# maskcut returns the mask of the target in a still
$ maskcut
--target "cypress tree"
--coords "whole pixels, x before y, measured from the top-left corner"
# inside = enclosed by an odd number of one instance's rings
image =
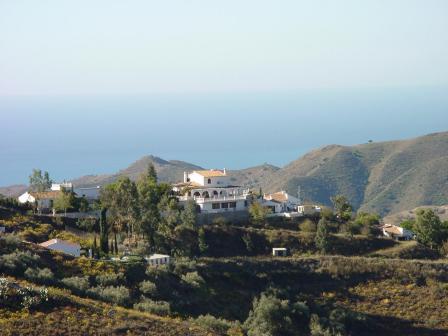
[[[100,220],[100,249],[103,253],[107,254],[109,251],[108,237],[109,235],[109,228],[107,222],[106,215],[107,209],[102,207],[101,211]]]
[[[325,218],[321,218],[317,226],[317,229],[315,239],[315,244],[320,253],[325,254],[328,252],[329,247],[330,243],[329,238],[329,233],[327,220]]]
[[[115,231],[114,234],[114,240],[115,254],[118,255],[118,250],[117,235]]]
[[[96,235],[95,233],[92,249],[92,257],[97,258],[98,256],[98,251],[97,242]]]

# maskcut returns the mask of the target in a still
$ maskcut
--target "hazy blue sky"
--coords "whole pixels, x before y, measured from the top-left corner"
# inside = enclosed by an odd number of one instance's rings
[[[304,88],[349,88],[448,84],[448,0],[281,0],[277,1],[249,0],[172,0],[162,1],[140,0],[52,0],[0,0],[0,95],[23,94],[127,94],[165,92],[222,92],[289,90]]]
[[[143,155],[152,154],[168,159],[180,159],[208,167],[240,168],[265,162],[282,165],[317,147],[332,143],[353,144],[411,137],[448,129],[448,0],[286,0],[282,1],[242,0],[167,0],[163,1],[105,0],[0,0],[0,185],[26,182],[32,168],[47,169],[56,180],[87,174],[113,172],[128,165]]]

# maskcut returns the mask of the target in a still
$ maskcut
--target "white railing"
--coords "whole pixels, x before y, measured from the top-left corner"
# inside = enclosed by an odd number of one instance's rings
[[[190,196],[180,196],[178,197],[179,201],[183,201],[192,200],[196,201],[197,203],[212,202],[231,201],[242,200],[246,200],[248,195],[249,194],[244,194],[242,195],[221,196],[208,197]]]

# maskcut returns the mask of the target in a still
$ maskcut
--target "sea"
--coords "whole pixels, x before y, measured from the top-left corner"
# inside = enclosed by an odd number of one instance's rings
[[[335,90],[303,90],[283,92],[153,94],[130,96],[0,96],[0,186],[26,183],[33,168],[46,170],[55,181],[67,180],[84,175],[112,173],[124,168],[145,155],[154,155],[167,160],[182,160],[208,168],[238,169],[267,163],[282,167],[311,150],[330,144],[353,145],[363,143],[402,139],[448,130],[448,87],[410,87],[404,88],[343,89]]]

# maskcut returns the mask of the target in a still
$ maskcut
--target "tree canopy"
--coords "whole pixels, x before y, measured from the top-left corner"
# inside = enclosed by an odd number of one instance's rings
[[[29,177],[29,181],[30,189],[33,191],[41,192],[46,190],[50,188],[52,183],[52,179],[51,181],[48,171],[43,172],[39,169],[33,169],[32,173]]]

